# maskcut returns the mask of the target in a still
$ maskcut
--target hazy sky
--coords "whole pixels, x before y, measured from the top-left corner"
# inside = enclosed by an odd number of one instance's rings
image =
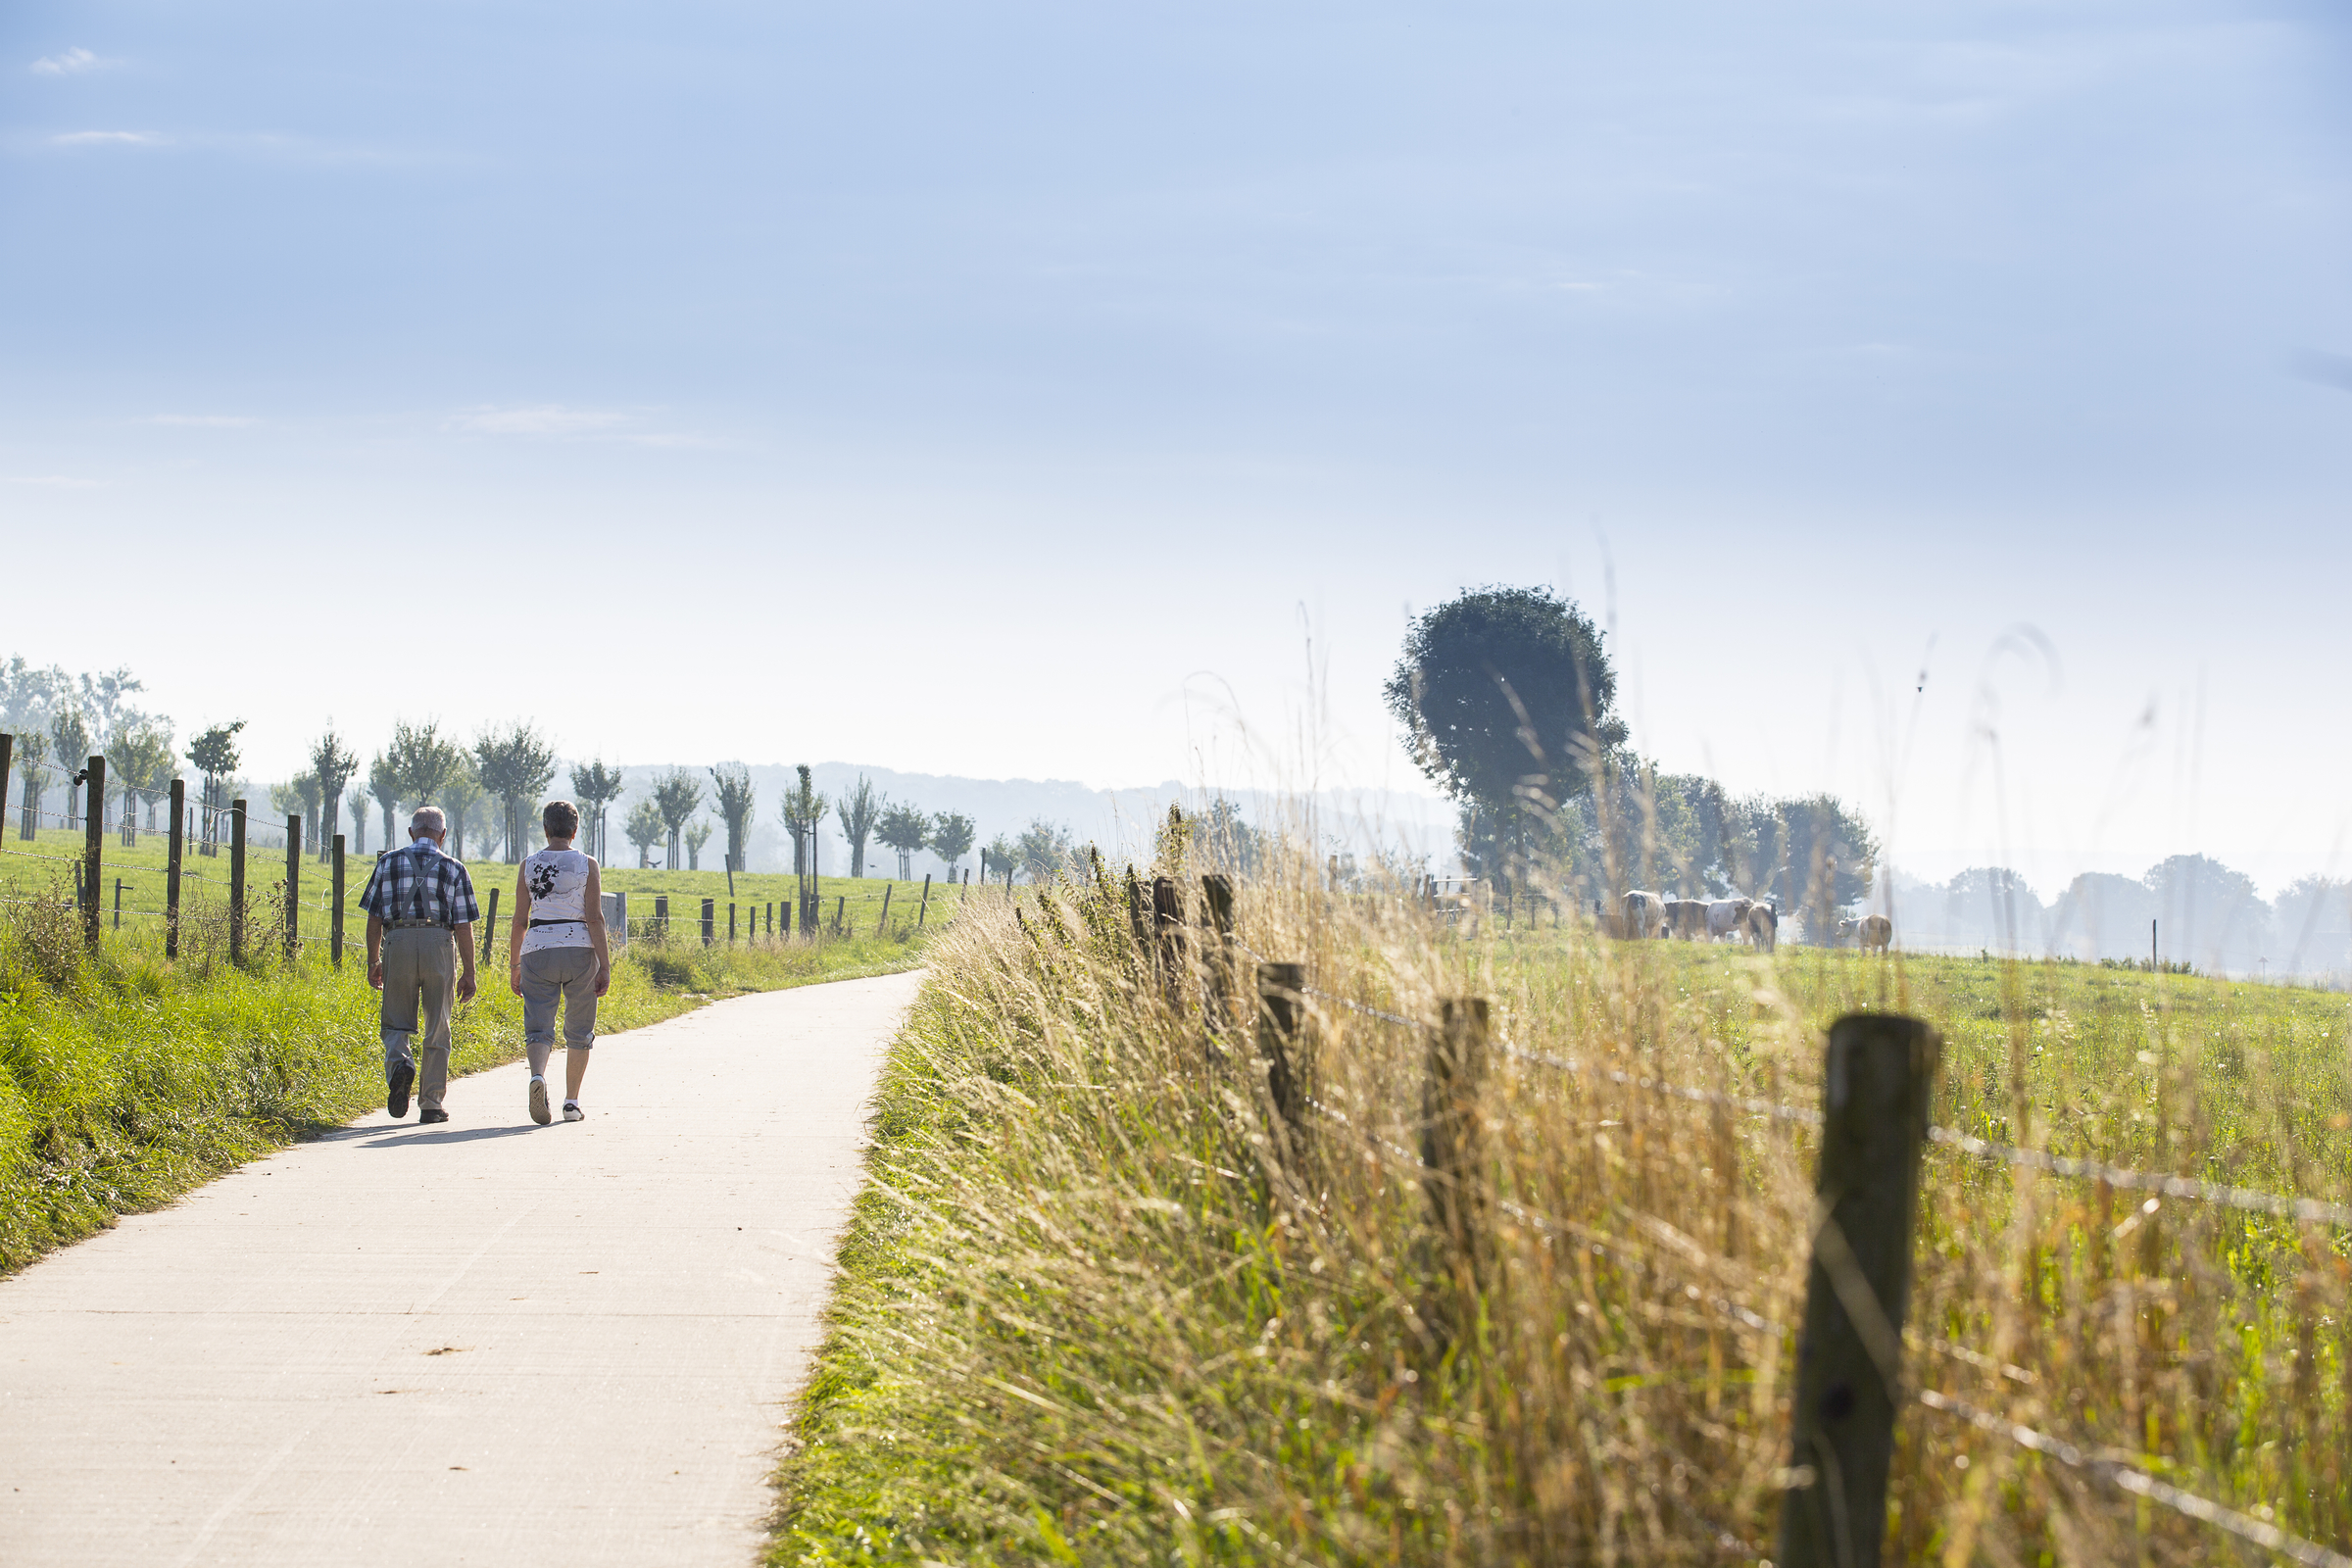
[[[859,759],[915,771],[1142,783],[1170,777],[1412,784],[1375,696],[1410,610],[1482,582],[1556,582],[1611,624],[1638,745],[1741,788],[1843,791],[1890,826],[1896,856],[1929,875],[1998,858],[2041,883],[2199,849],[2278,882],[2352,856],[2342,599],[2352,559],[2352,28],[2327,4],[1478,5],[215,5],[21,1],[0,11],[0,482],[9,609],[0,654],[141,670],[179,724],[248,716],[256,775],[283,772],[326,716],[377,744],[395,715],[540,719],[565,747],[634,760]]]

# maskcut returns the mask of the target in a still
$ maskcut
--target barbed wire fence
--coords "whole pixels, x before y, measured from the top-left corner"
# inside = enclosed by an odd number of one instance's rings
[[[2352,1555],[2294,1534],[2273,1520],[2201,1494],[2120,1453],[2065,1439],[1957,1396],[1917,1384],[1903,1364],[1904,1349],[1924,1349],[2023,1387],[2039,1383],[2038,1375],[1978,1348],[1905,1333],[1897,1316],[1894,1345],[1871,1348],[1891,1409],[1919,1408],[1948,1417],[2063,1467],[2087,1481],[2309,1568],[2352,1568]],[[2149,1194],[2149,1213],[2161,1200],[2352,1232],[2352,1203],[2298,1194],[2274,1192],[1993,1141],[1930,1122],[1922,1116],[1920,1144],[1970,1161],[2115,1191]],[[1201,939],[1229,947],[1228,964],[1245,956],[1256,966],[1255,1003],[1272,1079],[1285,1075],[1306,1018],[1298,1003],[1320,1004],[1379,1027],[1410,1032],[1435,1043],[1461,1026],[1457,1016],[1430,1018],[1336,992],[1305,979],[1306,966],[1274,961],[1242,940],[1235,928],[1230,878],[1203,877]],[[1502,1032],[1487,1033],[1482,1001],[1476,1004],[1480,1048],[1519,1071],[1579,1078],[1823,1139],[1830,1130],[1825,1110],[1664,1078],[1525,1046]],[[1464,1092],[1464,1085],[1436,1083],[1437,1061],[1452,1057],[1432,1044],[1433,1080],[1423,1098],[1423,1111],[1391,1132],[1302,1090],[1288,1097],[1296,1107],[1432,1194],[1491,1180],[1491,1174],[1446,1158],[1426,1107]],[[1831,1312],[1857,1341],[1870,1337],[1849,1320],[1881,1310],[1886,1295],[1843,1302],[1870,1285],[1833,1255],[1845,1245],[1833,1226],[1817,1225],[1813,1272],[1831,1283]],[[1655,1258],[1628,1256],[1624,1243],[1494,1191],[1488,1194],[1495,1210],[1540,1233],[1559,1237],[1642,1270],[1662,1267]],[[1152,932],[1156,960],[1164,965],[1182,943],[1183,900],[1162,878],[1148,912],[1136,906],[1136,936]],[[1790,1329],[1709,1280],[1686,1282],[1690,1300],[1748,1330],[1781,1336]],[[1774,1560],[1785,1568],[1833,1559],[1784,1537]],[[1784,1508],[1819,1479],[1805,1464],[1790,1465]],[[1767,1555],[1775,1549],[1709,1524],[1725,1548]],[[1891,1457],[1892,1421],[1877,1440]],[[1909,1236],[1900,1249],[1908,1271]],[[1279,1115],[1285,1096],[1271,1092]],[[1822,1314],[1808,1305],[1809,1326]]]

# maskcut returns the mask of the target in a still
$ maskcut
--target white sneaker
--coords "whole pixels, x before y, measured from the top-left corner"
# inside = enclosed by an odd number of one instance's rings
[[[563,1119],[566,1122],[576,1122],[584,1119],[584,1112],[576,1101],[565,1101],[563,1106]]]
[[[548,1084],[543,1076],[532,1076],[529,1081],[528,1094],[529,1112],[534,1122],[544,1126],[551,1122]]]

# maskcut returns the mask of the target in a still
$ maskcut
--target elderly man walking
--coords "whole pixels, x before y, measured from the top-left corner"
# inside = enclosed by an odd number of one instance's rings
[[[448,831],[442,810],[422,806],[412,816],[410,846],[381,856],[360,902],[368,913],[367,940],[370,984],[382,990],[380,1016],[388,1090],[387,1113],[405,1118],[418,1066],[411,1043],[423,1032],[419,1124],[447,1122],[443,1102],[450,1053],[452,1001],[471,1001],[477,987],[470,932],[479,910],[466,866],[442,852]]]

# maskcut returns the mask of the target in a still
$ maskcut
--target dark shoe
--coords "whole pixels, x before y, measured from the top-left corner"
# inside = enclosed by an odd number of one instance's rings
[[[389,1072],[386,1105],[388,1114],[396,1119],[405,1118],[408,1112],[415,1074],[414,1066],[402,1061],[393,1065]]]
[[[423,1125],[446,1123],[451,1119],[445,1109],[422,1108],[418,1116],[418,1124]]]

